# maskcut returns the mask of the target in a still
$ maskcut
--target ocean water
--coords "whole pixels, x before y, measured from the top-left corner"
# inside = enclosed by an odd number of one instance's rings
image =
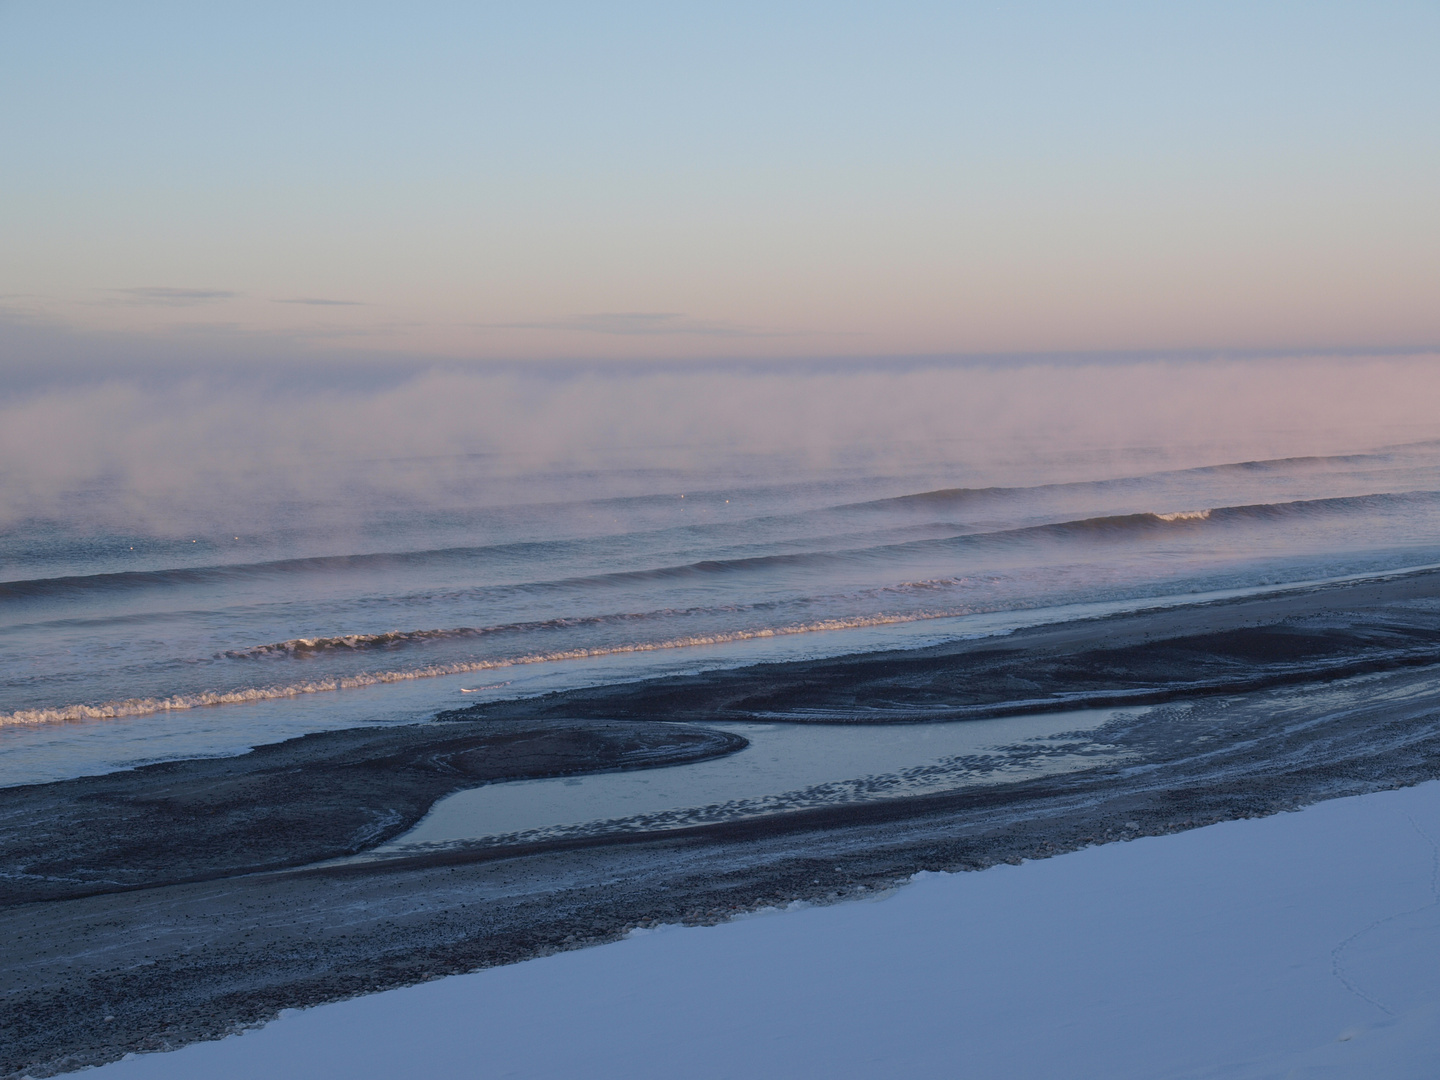
[[[552,469],[496,480],[484,460],[446,462],[447,476],[474,476],[437,506],[422,499],[369,503],[341,518],[308,504],[178,534],[80,524],[84,514],[19,520],[0,533],[0,784],[31,783],[186,756],[226,754],[311,730],[410,721],[481,700],[751,662],[910,647],[1078,615],[1440,564],[1440,441],[1317,456],[1177,463],[1140,452],[1030,456],[978,466],[910,459],[903,468],[762,459]]]

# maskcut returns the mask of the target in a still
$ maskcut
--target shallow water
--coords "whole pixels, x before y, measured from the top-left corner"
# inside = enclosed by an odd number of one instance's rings
[[[580,833],[664,829],[833,804],[910,796],[1088,768],[1116,757],[1117,751],[1094,740],[1094,730],[1111,720],[1140,709],[1097,709],[972,721],[901,725],[720,724],[751,741],[746,749],[725,757],[686,765],[577,777],[500,783],[460,792],[441,799],[411,831],[375,850],[386,856],[487,838],[540,839]]]

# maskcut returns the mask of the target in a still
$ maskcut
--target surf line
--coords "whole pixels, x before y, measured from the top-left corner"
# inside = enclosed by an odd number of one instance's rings
[[[635,643],[599,648],[582,648],[492,660],[464,661],[413,669],[362,673],[284,685],[122,700],[98,704],[76,704],[46,708],[22,709],[0,715],[0,726],[120,719],[188,709],[280,699],[518,666],[715,645],[829,631],[881,626],[957,617],[969,613],[948,611],[826,620],[791,626],[738,631],[660,641]]]
[[[525,665],[688,648],[823,632],[962,618],[990,618],[1007,613],[967,610],[913,613],[826,620],[783,627],[748,630],[589,649],[576,649],[493,660],[467,661],[407,670],[365,673],[282,686],[176,695],[165,698],[139,698],[93,705],[80,704],[0,713],[0,727],[126,718],[219,705],[241,704],[294,697]],[[1440,570],[1439,562],[1300,581],[1160,597],[1139,597],[1118,601],[1073,604],[1024,610],[1024,625],[1043,625],[1078,618],[1186,606],[1220,600],[1284,593],[1370,580],[1384,580]],[[983,637],[1012,632],[1018,626],[1008,625],[958,637]]]

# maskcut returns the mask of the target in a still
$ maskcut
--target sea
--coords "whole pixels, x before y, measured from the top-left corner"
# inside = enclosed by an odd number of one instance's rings
[[[1440,440],[1348,447],[1345,452],[1249,459],[1202,448],[1185,456],[1138,448],[1017,454],[969,464],[953,448],[896,462],[751,455],[550,466],[499,475],[484,454],[404,462],[418,477],[442,467],[453,483],[442,501],[393,493],[339,519],[304,501],[252,520],[242,508],[186,530],[104,526],[55,512],[11,522],[0,535],[0,785],[44,782],[180,758],[237,754],[257,745],[325,729],[414,722],[473,703],[748,664],[911,648],[1096,614],[1272,591],[1440,564]]]

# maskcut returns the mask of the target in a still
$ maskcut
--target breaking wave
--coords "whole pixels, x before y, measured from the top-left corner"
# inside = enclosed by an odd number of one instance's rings
[[[460,627],[305,637],[217,653],[216,659],[236,660],[305,659],[326,654],[395,651],[414,645],[509,636],[530,637],[539,634],[676,619],[745,613],[755,614],[775,608],[775,603],[762,602],[620,613],[500,624],[484,627]],[[851,593],[811,598],[817,600],[873,598],[889,595],[930,595],[963,587],[975,580],[963,575],[917,581],[907,581]],[[782,629],[775,633],[792,633],[811,628],[821,629],[842,628],[842,622],[800,623],[800,630]],[[909,613],[879,616],[880,625],[910,617]],[[706,643],[723,639],[706,636],[675,639],[682,642]],[[843,628],[873,625],[864,618],[843,621]],[[934,617],[973,613],[970,609],[921,616]]]
[[[1383,512],[1418,503],[1440,503],[1440,492],[1425,491],[1380,494],[1163,512],[1144,512],[1101,516],[1001,530],[898,543],[864,551],[819,553],[811,558],[828,560],[889,552],[981,546],[1022,544],[1028,541],[1068,541],[1087,542],[1122,541],[1150,534],[1168,535],[1174,531],[1193,528],[1256,524],[1299,518]],[[800,556],[785,556],[792,561]]]
[[[965,612],[939,611],[820,620],[780,627],[741,630],[593,648],[579,648],[485,660],[463,661],[402,670],[361,673],[275,686],[180,694],[162,698],[138,698],[92,705],[81,704],[0,712],[0,726],[116,719],[206,707],[299,697],[310,694],[352,689],[534,664],[696,647],[828,631],[890,625],[951,617]],[[438,635],[447,631],[418,631],[419,635]],[[390,635],[354,635],[357,640],[367,637],[383,638]]]
[[[217,658],[245,660],[252,659],[289,658],[302,659],[323,654],[397,650],[409,646],[435,642],[517,635],[531,635],[585,628],[631,624],[659,619],[753,610],[763,605],[723,605],[708,608],[668,609],[638,613],[622,613],[510,623],[486,627],[460,627],[298,638],[220,653]]]

